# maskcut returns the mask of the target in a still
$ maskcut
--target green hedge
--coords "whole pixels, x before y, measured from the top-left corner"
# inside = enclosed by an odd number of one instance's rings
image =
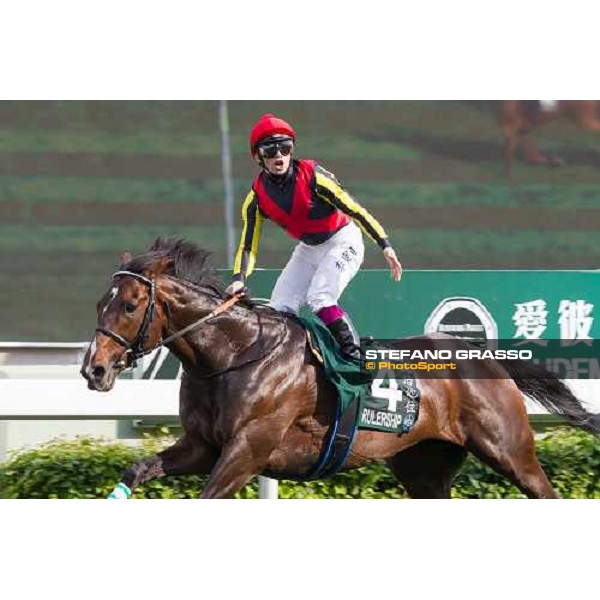
[[[173,440],[146,440],[139,446],[134,447],[123,444],[88,438],[81,438],[74,441],[56,441],[14,454],[8,462],[0,465],[0,498],[105,498],[118,480],[124,468],[138,458],[151,454]],[[556,490],[565,498],[600,498],[600,439],[570,428],[560,428],[545,435],[537,444],[538,455]],[[357,470],[343,473],[327,480],[301,484],[285,481],[280,484],[280,498],[404,498],[405,494],[389,471],[381,463]],[[515,498],[523,496],[507,481],[474,459],[469,459],[456,480],[452,495],[457,498]],[[135,498],[197,498],[206,478],[194,476],[157,479],[136,490]],[[238,494],[237,498],[257,498],[258,487],[255,480]]]

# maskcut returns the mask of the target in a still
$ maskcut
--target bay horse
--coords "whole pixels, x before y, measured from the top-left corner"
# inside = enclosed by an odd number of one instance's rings
[[[317,462],[336,409],[336,392],[307,344],[307,333],[297,319],[266,306],[257,306],[247,298],[230,298],[224,293],[225,285],[212,273],[207,251],[186,241],[157,239],[148,252],[135,257],[125,254],[109,288],[97,304],[98,328],[86,354],[81,371],[90,389],[108,392],[130,360],[164,343],[184,365],[180,388],[180,415],[183,433],[174,445],[125,469],[121,482],[132,490],[155,477],[188,474],[209,475],[201,498],[229,498],[259,474],[282,479],[303,478]],[[523,379],[420,379],[420,415],[411,432],[401,435],[359,429],[343,469],[353,469],[383,459],[412,498],[449,498],[454,477],[469,451],[513,482],[529,498],[551,498],[558,497],[535,455],[534,438],[520,389],[572,423],[595,433],[600,432],[596,416],[586,412],[566,386],[552,375],[544,381],[525,369]],[[490,377],[505,368],[496,361],[487,361]],[[435,342],[436,336],[421,336],[417,338]]]
[[[533,130],[546,123],[563,116],[573,119],[581,128],[593,131],[600,131],[600,120],[598,116],[600,101],[592,100],[561,100],[545,107],[538,101],[501,100],[501,123],[505,139],[504,150],[504,163],[506,175],[510,175],[513,159],[520,139],[522,139],[525,157],[529,164],[559,166],[565,163],[559,156],[540,153],[530,136]]]

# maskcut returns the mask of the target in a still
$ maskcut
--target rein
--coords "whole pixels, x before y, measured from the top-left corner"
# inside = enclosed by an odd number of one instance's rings
[[[148,303],[142,324],[134,341],[130,342],[118,334],[106,328],[98,327],[95,331],[104,334],[123,346],[126,350],[118,365],[124,368],[133,367],[138,359],[149,354],[186,334],[202,324],[225,312],[243,298],[244,293],[239,293],[224,301],[208,314],[166,338],[162,339],[151,348],[143,348],[144,344],[149,335],[149,329],[156,313],[156,285],[155,280],[131,271],[119,271],[112,274],[112,279],[121,276],[130,276],[147,285],[150,291]],[[234,365],[211,373],[199,378],[209,378],[258,362],[263,359],[282,343],[285,331],[279,338],[276,344],[258,357],[240,365]],[[165,303],[166,312],[170,315],[169,305]],[[287,332],[287,325],[282,317],[285,327]]]

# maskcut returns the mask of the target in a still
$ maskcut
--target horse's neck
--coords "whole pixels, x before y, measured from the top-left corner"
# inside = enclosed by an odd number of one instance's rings
[[[250,310],[236,306],[217,316],[206,321],[169,344],[169,348],[180,360],[187,369],[206,371],[216,371],[230,367],[236,357],[255,342],[260,334],[257,323]],[[175,287],[171,289],[170,304],[172,314],[167,335],[173,335],[205,317],[219,305],[220,300],[210,298],[183,286]]]
[[[209,322],[199,326],[198,330],[191,332],[168,345],[171,350],[183,364],[186,371],[198,371],[202,374],[224,370],[232,366],[238,352],[242,352],[254,342],[252,336],[241,336],[239,325],[232,323],[230,328],[225,327],[223,322],[215,323]]]

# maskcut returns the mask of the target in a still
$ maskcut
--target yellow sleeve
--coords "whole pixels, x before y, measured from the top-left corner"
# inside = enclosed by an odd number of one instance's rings
[[[352,218],[364,232],[369,237],[383,249],[390,246],[387,235],[379,222],[362,206],[349,195],[340,184],[333,174],[327,171],[318,164],[315,168],[315,181],[317,194],[324,200],[328,202]]]
[[[262,216],[258,208],[258,199],[256,194],[252,188],[244,200],[242,207],[242,213],[243,229],[238,249],[235,258],[233,272],[233,278],[243,282],[247,276],[251,274],[255,265],[257,254],[262,222]]]

